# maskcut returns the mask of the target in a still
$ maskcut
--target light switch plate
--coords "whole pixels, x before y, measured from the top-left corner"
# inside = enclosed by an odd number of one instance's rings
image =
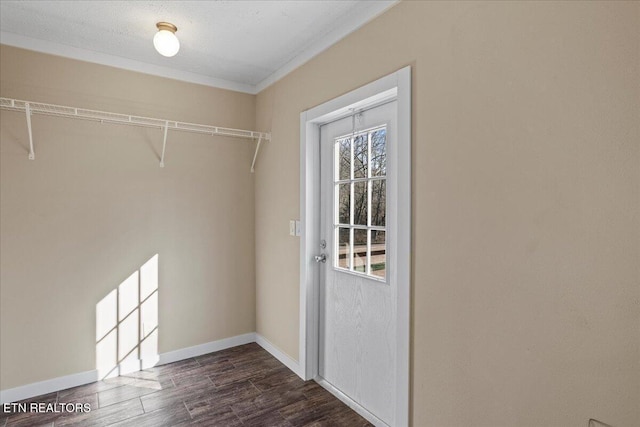
[[[301,222],[298,220],[296,220],[295,223],[295,236],[301,236]]]
[[[292,236],[296,236],[296,221],[294,220],[290,220],[289,223],[289,235]]]

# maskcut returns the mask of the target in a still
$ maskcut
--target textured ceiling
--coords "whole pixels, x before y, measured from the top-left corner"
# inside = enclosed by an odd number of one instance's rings
[[[12,45],[156,74],[249,92],[256,92],[321,51],[391,6],[396,1],[347,0],[333,1],[45,1],[15,1],[1,0],[0,5],[0,42]],[[164,58],[153,49],[152,41],[158,20],[172,22],[179,28],[177,34],[181,44],[180,52],[174,58]]]

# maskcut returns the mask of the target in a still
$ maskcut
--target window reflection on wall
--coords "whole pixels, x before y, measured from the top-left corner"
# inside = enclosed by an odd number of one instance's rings
[[[156,254],[102,299],[96,306],[96,365],[100,380],[155,366],[158,361],[158,254]]]

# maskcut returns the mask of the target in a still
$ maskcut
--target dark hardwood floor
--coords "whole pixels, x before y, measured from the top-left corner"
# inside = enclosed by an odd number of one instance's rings
[[[370,426],[368,422],[313,381],[305,382],[255,343],[241,346],[122,376],[29,399],[22,403],[89,403],[92,411],[81,413],[4,413],[0,414],[0,427],[29,426],[130,426],[134,427],[179,426],[262,426],[267,427],[318,426],[343,426],[347,427]]]

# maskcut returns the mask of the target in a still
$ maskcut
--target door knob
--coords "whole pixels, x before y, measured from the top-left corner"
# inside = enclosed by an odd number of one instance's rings
[[[314,256],[315,261],[319,263],[326,263],[326,256],[323,252],[323,254]]]

